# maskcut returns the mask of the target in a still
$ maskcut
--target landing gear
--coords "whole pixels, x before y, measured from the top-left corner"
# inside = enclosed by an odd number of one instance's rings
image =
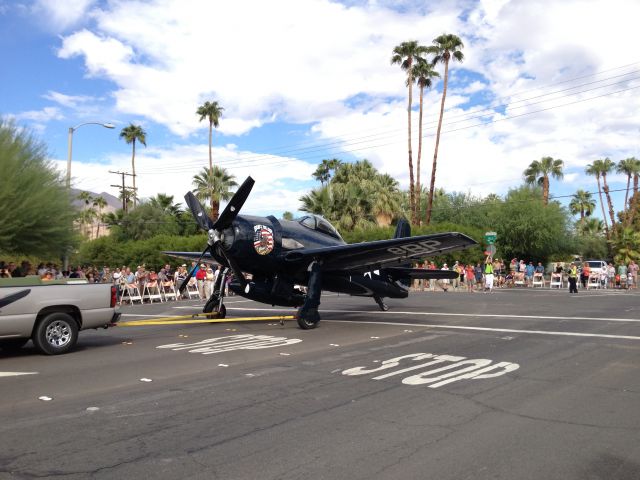
[[[388,305],[385,304],[380,296],[376,295],[374,295],[373,298],[379,307],[381,311],[388,311],[389,309]]]
[[[310,273],[309,277],[307,294],[303,306],[298,309],[296,316],[297,322],[301,329],[311,329],[316,328],[320,320],[318,309],[320,302],[322,287],[322,277],[321,264],[317,262],[313,262],[309,268]]]
[[[208,300],[203,309],[203,313],[212,313],[216,314],[216,318],[226,318],[226,308],[223,302],[225,294],[225,281],[229,268],[224,268],[219,274],[214,285],[213,293]]]

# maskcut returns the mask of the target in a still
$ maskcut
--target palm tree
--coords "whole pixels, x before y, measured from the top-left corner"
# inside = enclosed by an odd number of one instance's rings
[[[210,102],[206,101],[203,105],[199,106],[196,112],[200,117],[199,122],[206,118],[209,122],[209,168],[213,170],[212,155],[212,135],[213,127],[218,128],[219,124],[219,120],[222,115],[224,108],[219,105],[217,101]]]
[[[616,163],[612,161],[607,157],[602,162],[601,170],[601,174],[603,182],[603,191],[605,194],[607,200],[611,222],[611,227],[614,232],[615,230],[615,214],[608,184],[606,176],[613,171],[616,167]]]
[[[626,226],[631,226],[633,222],[637,209],[637,205],[639,198],[638,190],[639,186],[640,170],[640,160],[631,157],[635,164],[632,170],[633,172],[633,195],[629,207],[629,213],[626,218]]]
[[[410,201],[412,213],[412,222],[416,223],[415,195],[414,193],[415,189],[412,151],[411,128],[412,90],[413,83],[415,78],[413,70],[415,64],[427,51],[426,47],[419,45],[417,41],[413,40],[411,41],[403,42],[393,49],[393,54],[391,58],[391,64],[400,64],[401,68],[406,72],[407,76],[406,84],[408,88],[408,104],[407,108],[408,120],[408,156],[410,183]]]
[[[131,123],[130,125],[122,129],[119,138],[124,139],[127,144],[132,144],[132,167],[133,189],[133,194],[134,208],[136,207],[138,194],[136,187],[135,158],[136,140],[146,147],[146,133],[142,127]]]
[[[165,213],[174,216],[178,216],[181,211],[181,204],[179,203],[174,204],[173,202],[174,196],[161,193],[158,193],[157,195],[149,200],[149,203],[155,207],[161,210]]]
[[[331,202],[327,186],[320,187],[322,188],[312,190],[307,194],[303,195],[299,200],[302,204],[299,210],[311,213],[322,215],[328,218],[331,218]]]
[[[398,181],[386,173],[375,178],[375,193],[372,208],[372,212],[375,216],[376,222],[379,226],[386,226],[390,225],[394,217],[398,217],[401,212],[401,199]]]
[[[193,177],[194,193],[199,200],[206,202],[208,199],[211,203],[211,217],[214,221],[218,219],[220,202],[228,200],[232,197],[233,193],[231,189],[237,186],[234,175],[228,173],[226,169],[221,167],[216,166],[211,169],[204,168],[201,172]]]
[[[559,159],[554,159],[551,157],[542,157],[541,160],[534,160],[525,171],[524,175],[526,183],[532,185],[537,183],[543,187],[543,202],[545,206],[548,205],[549,191],[549,175],[556,179],[562,179],[563,175],[562,169],[563,167],[563,161]]]
[[[440,76],[438,72],[433,69],[433,65],[425,60],[420,59],[414,67],[414,75],[420,90],[419,99],[419,128],[418,141],[419,139],[416,172],[415,203],[416,217],[420,217],[421,207],[421,161],[422,143],[423,137],[422,132],[423,124],[422,120],[423,116],[423,100],[424,88],[432,88],[432,79]],[[421,223],[421,218],[419,218],[417,223]]]
[[[592,197],[591,193],[580,189],[573,195],[571,202],[570,201],[569,205],[570,212],[574,215],[580,213],[580,224],[583,225],[585,217],[589,217],[595,209],[596,204]]]
[[[99,196],[93,199],[93,206],[97,208],[97,216],[98,222],[96,232],[96,238],[99,237],[100,229],[100,225],[102,221],[103,215],[103,210],[108,204],[106,200],[101,196]]]
[[[602,192],[600,180],[601,176],[602,166],[602,160],[596,160],[586,166],[585,172],[589,175],[595,176],[597,181],[599,195],[603,218],[606,236],[608,240],[610,237],[609,229],[606,216],[604,204],[602,196]]]
[[[628,211],[629,205],[628,201],[631,178],[639,173],[640,173],[640,162],[634,157],[630,157],[619,161],[616,168],[616,172],[627,175],[627,183],[624,204],[624,212],[627,213]]]
[[[464,46],[463,42],[458,36],[451,34],[442,34],[433,40],[433,45],[428,48],[428,53],[434,54],[432,64],[444,63],[445,68],[443,84],[443,92],[442,96],[439,120],[437,129],[434,155],[429,192],[429,196],[426,215],[426,224],[429,225],[431,218],[435,185],[437,158],[446,95],[448,82],[448,77],[449,63],[451,60],[460,62],[465,58],[461,50]]]
[[[339,159],[334,158],[332,159],[323,159],[322,161],[312,175],[315,180],[320,181],[321,185],[323,186],[330,181],[333,173],[342,163]]]
[[[584,220],[584,222],[579,225],[578,230],[581,235],[591,237],[596,236],[602,234],[604,225],[601,219],[595,218],[589,218]]]

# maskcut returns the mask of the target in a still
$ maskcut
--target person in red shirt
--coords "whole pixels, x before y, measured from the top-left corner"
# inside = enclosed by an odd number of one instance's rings
[[[465,282],[467,289],[468,292],[472,293],[474,292],[473,287],[475,280],[475,276],[474,267],[472,264],[468,264],[465,268]]]
[[[195,274],[196,278],[198,291],[201,299],[206,300],[205,290],[204,288],[206,277],[206,265],[202,264]]]

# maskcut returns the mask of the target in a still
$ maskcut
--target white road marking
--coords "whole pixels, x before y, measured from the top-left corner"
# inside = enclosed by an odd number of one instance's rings
[[[40,373],[38,372],[0,372],[0,377],[23,376],[21,375],[32,375]]]
[[[39,398],[39,400],[46,401],[50,401],[54,399],[51,397],[45,396],[41,396],[37,398]]]
[[[565,336],[587,337],[621,339],[636,340],[640,340],[640,336],[611,335],[609,334],[596,334],[573,332],[557,331],[527,330],[496,328],[475,327],[465,326],[410,323],[379,322],[373,321],[355,321],[333,320],[323,320],[327,322],[344,323],[352,323],[376,325],[399,326],[420,326],[429,328],[452,329],[479,331],[533,334]]]
[[[215,337],[192,343],[177,343],[158,346],[157,349],[170,349],[175,351],[182,350],[187,350],[191,353],[200,353],[206,355],[237,350],[253,350],[287,346],[302,342],[302,339],[289,339],[285,337],[276,337],[265,335],[258,335],[244,334],[242,335],[234,335],[223,337]]]
[[[450,313],[430,312],[394,311],[385,312],[374,310],[343,310],[321,309],[320,313],[324,312],[331,313],[359,313],[379,315],[401,315],[424,316],[447,316],[464,317],[487,318],[502,318],[532,320],[579,320],[592,321],[615,322],[623,322],[640,323],[640,319],[631,319],[600,317],[552,316],[525,315],[495,314]],[[230,308],[227,310],[268,311],[274,311],[274,309],[258,308]]]
[[[152,382],[153,380],[149,378],[141,378],[140,381],[143,382]]]

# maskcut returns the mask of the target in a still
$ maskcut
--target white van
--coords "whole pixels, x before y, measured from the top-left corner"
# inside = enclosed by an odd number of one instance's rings
[[[600,274],[604,269],[606,272],[607,262],[603,260],[587,260],[583,263],[587,263],[589,265],[591,274],[596,274],[594,273]]]

